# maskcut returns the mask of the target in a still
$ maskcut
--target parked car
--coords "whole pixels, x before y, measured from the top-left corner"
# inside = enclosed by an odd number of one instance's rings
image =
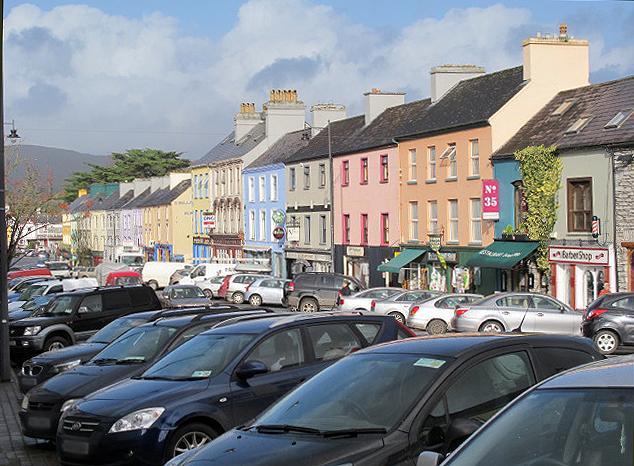
[[[237,319],[243,316],[266,314],[264,310],[259,311],[233,312],[218,314],[192,314],[169,318],[163,318],[141,325],[129,330],[110,343],[88,361],[51,378],[30,390],[24,397],[19,414],[22,433],[29,437],[54,440],[56,433],[59,419],[62,413],[76,401],[102,388],[124,379],[138,375],[170,351],[202,332],[213,328],[220,322]]]
[[[247,286],[244,295],[244,300],[249,302],[252,306],[259,306],[263,304],[268,304],[285,305],[284,290],[285,284],[290,280],[268,277],[266,278],[259,278]]]
[[[634,354],[581,366],[557,375],[528,391],[501,411],[447,459],[441,466],[569,465],[612,466],[629,466],[634,464],[634,370]],[[423,452],[418,462],[418,466],[437,466],[442,460],[442,456],[435,452]]]
[[[28,318],[10,323],[9,329],[11,349],[15,351],[39,352],[57,350],[88,338],[98,330],[119,317],[137,312],[161,309],[161,305],[154,291],[145,285],[125,288],[96,288],[59,294],[50,305]]]
[[[452,450],[479,428],[482,423],[526,389],[561,370],[603,358],[587,339],[579,337],[531,335],[494,335],[472,336],[441,335],[388,343],[354,353],[316,375],[280,400],[255,420],[229,432],[182,461],[176,460],[169,465],[252,465],[263,466],[283,464],[322,465],[415,465],[417,457],[424,449],[444,453]],[[506,462],[504,466],[517,465],[521,463]]]
[[[7,280],[12,280],[13,278],[24,277],[41,276],[46,277],[46,276],[50,277],[53,275],[49,269],[42,267],[36,267],[32,268],[9,271],[7,275]]]
[[[471,305],[464,306],[455,311],[451,326],[457,332],[503,332],[517,330],[540,333],[553,333],[573,335],[580,335],[580,328],[582,317],[582,313],[551,297],[535,293],[515,292],[509,292],[492,295]]]
[[[36,296],[40,296],[59,293],[63,291],[63,283],[61,279],[53,278],[55,279],[47,279],[30,283],[18,296],[9,298],[9,310],[14,310],[20,307],[25,303]]]
[[[618,350],[620,345],[634,345],[634,293],[615,293],[602,296],[590,304],[583,316],[581,327],[583,335],[593,339],[599,351],[603,354],[612,354]]]
[[[401,292],[383,300],[372,300],[370,307],[370,311],[380,314],[392,316],[398,321],[402,323],[406,323],[409,313],[410,307],[413,303],[425,300],[433,297],[440,296],[440,292],[425,290],[405,291],[401,290]]]
[[[198,286],[190,285],[172,285],[165,288],[162,293],[162,299],[165,307],[175,308],[210,305],[211,301],[206,296]]]
[[[258,279],[263,278],[272,278],[271,276],[265,275],[259,275],[253,274],[242,273],[238,274],[233,274],[225,276],[221,285],[218,291],[218,296],[236,304],[242,304],[245,299],[244,294],[249,285]]]
[[[191,272],[192,266],[187,264],[184,264],[183,268],[181,269],[176,270],[170,277],[169,285],[179,284],[181,279],[185,277],[189,276],[190,272]]]
[[[95,267],[89,266],[77,266],[72,271],[74,278],[95,278],[96,274],[95,273]]]
[[[71,268],[67,262],[63,261],[52,261],[44,263],[50,271],[53,276],[60,278],[71,278],[72,276]]]
[[[41,281],[46,277],[38,276],[33,276],[31,277],[17,277],[12,279],[8,281],[7,287],[9,294],[16,292],[18,292],[29,284],[37,281]]]
[[[218,276],[205,281],[199,282],[198,286],[202,289],[204,294],[210,299],[219,297],[218,293],[220,288],[224,282],[225,276]]]
[[[404,291],[402,288],[386,287],[380,287],[359,291],[349,296],[340,296],[336,308],[340,311],[369,311],[373,300],[376,301],[383,300],[400,293]]]
[[[159,464],[191,448],[204,444],[232,427],[248,421],[295,386],[347,354],[374,343],[412,336],[411,331],[382,316],[340,315],[309,316],[286,313],[264,316],[254,316],[242,321],[224,324],[198,335],[165,356],[137,377],[119,382],[77,401],[64,412],[59,424],[57,437],[58,453],[62,463],[95,465],[104,457],[111,463],[126,464],[142,459],[147,464]]]
[[[296,275],[293,280],[286,285],[286,294],[288,301],[288,306],[292,309],[297,309],[303,312],[316,312],[325,309],[329,310],[335,308],[339,296],[339,292],[343,287],[344,281],[349,281],[351,292],[355,293],[366,288],[355,278],[336,273],[307,272]]]
[[[135,271],[114,271],[116,272],[111,272],[106,276],[105,286],[123,286],[142,285],[142,278],[140,273]]]
[[[155,290],[162,289],[169,285],[170,278],[174,272],[183,268],[185,264],[178,262],[163,262],[151,261],[144,264],[142,271],[143,282]]]
[[[175,317],[188,314],[218,314],[238,310],[235,306],[222,304],[204,308],[172,309],[155,310],[136,313],[116,319],[93,335],[85,342],[53,351],[42,353],[25,361],[21,370],[17,375],[18,384],[21,392],[25,393],[30,389],[54,376],[89,360],[114,340],[127,331],[140,325],[155,321],[162,318]]]
[[[444,295],[432,297],[421,302],[416,302],[410,305],[409,316],[407,319],[407,324],[410,328],[414,328],[425,331],[431,335],[446,333],[451,327],[451,321],[457,308],[474,303],[484,298],[482,295],[474,294],[462,294],[452,293]]]
[[[49,294],[42,296],[37,296],[24,303],[20,308],[13,310],[9,310],[9,321],[14,321],[23,319],[31,316],[35,312],[42,309],[50,303],[56,296],[56,294]]]
[[[181,284],[188,284],[199,285],[203,282],[219,276],[223,277],[227,275],[235,272],[236,264],[226,263],[201,263],[194,267],[187,276],[181,280]]]

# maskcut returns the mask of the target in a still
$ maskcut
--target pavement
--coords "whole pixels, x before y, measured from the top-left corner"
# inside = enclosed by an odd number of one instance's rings
[[[11,382],[0,382],[0,466],[55,466],[59,464],[56,458],[54,445],[49,442],[41,441],[24,437],[21,433],[18,413],[22,396],[19,391],[15,377],[13,377]]]

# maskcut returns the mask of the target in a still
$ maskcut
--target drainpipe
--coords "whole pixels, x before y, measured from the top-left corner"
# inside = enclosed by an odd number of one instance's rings
[[[334,219],[334,164],[332,152],[331,127],[330,121],[329,119],[327,128],[328,132],[328,153],[329,161],[330,183],[330,236],[331,246],[330,250],[331,260],[331,272],[335,272],[335,248]]]
[[[616,173],[614,159],[614,151],[608,147],[607,150],[610,156],[610,166],[612,178],[612,213],[613,219],[612,224],[613,242],[614,256],[615,262],[614,266],[615,274],[615,282],[614,291],[617,292],[619,291],[619,278],[617,245],[616,216],[616,191],[615,193],[616,186],[615,177]]]

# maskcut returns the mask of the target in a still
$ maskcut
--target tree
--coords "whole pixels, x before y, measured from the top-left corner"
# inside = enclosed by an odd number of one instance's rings
[[[147,149],[130,149],[122,153],[112,153],[113,164],[109,166],[90,165],[90,172],[74,172],[65,182],[63,199],[67,202],[71,202],[77,197],[78,189],[83,189],[94,183],[126,182],[138,178],[145,178],[165,175],[172,171],[183,169],[190,165],[190,161],[181,158],[182,153],[172,151],[166,152],[155,149],[145,148]]]

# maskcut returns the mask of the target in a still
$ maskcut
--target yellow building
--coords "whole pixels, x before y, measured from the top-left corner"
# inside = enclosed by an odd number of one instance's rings
[[[200,165],[191,168],[192,190],[192,203],[191,207],[192,211],[190,226],[192,230],[192,253],[194,262],[203,262],[212,258],[211,239],[208,233],[203,226],[203,216],[207,213],[211,212],[211,201],[209,186],[209,181],[211,177],[211,169],[209,165]]]

